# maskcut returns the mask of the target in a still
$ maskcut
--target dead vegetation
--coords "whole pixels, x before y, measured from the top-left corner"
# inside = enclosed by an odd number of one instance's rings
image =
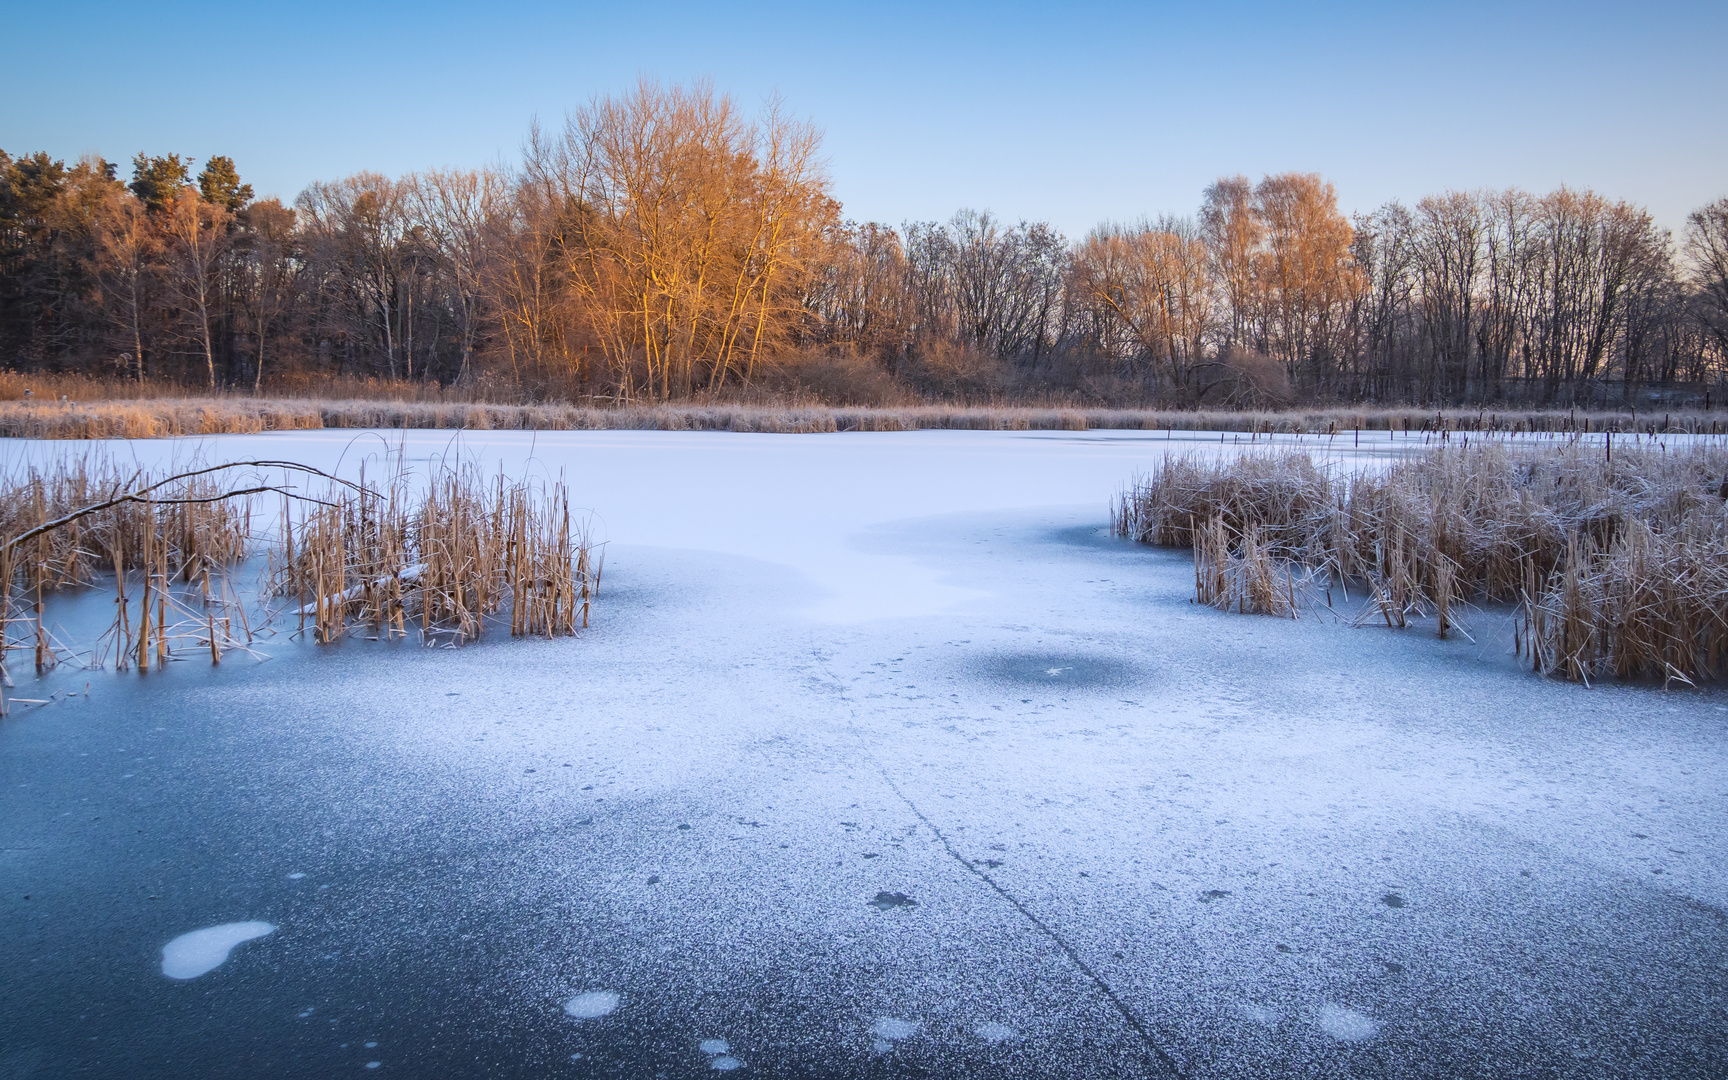
[[[1194,549],[1197,601],[1228,610],[1294,616],[1305,596],[1332,607],[1333,592],[1358,587],[1368,599],[1354,619],[1404,628],[1411,619],[1432,617],[1442,638],[1456,629],[1459,607],[1474,600],[1517,604],[1520,615],[1515,646],[1536,670],[1582,681],[1608,676],[1694,683],[1728,675],[1728,449],[1718,444],[1615,446],[1574,441],[1535,447],[1480,440],[1470,445],[1433,450],[1378,471],[1341,472],[1296,451],[1211,459],[1173,455],[1127,491],[1112,510],[1115,532],[1140,542]]]
[[[1436,437],[1459,432],[1515,434],[1563,433],[1728,434],[1728,419],[1716,412],[1432,411],[1415,408],[1335,407],[1275,411],[1123,409],[1054,404],[1044,406],[935,404],[840,407],[801,401],[619,406],[600,401],[589,404],[470,400],[456,390],[397,396],[388,384],[351,380],[324,387],[325,397],[175,396],[122,398],[106,383],[66,379],[33,383],[30,377],[0,372],[0,437],[38,439],[137,439],[315,429],[617,430],[718,431],[794,434],[850,431],[973,430],[1114,430],[1231,432],[1252,435],[1315,435],[1338,439],[1364,432],[1395,432],[1408,437]],[[337,398],[343,391],[375,392],[378,396]]]
[[[402,473],[380,488],[335,489],[300,513],[285,500],[281,543],[271,551],[270,594],[296,601],[299,624],[321,642],[329,642],[360,626],[372,636],[403,637],[416,630],[423,640],[460,644],[482,635],[486,618],[506,611],[511,635],[551,637],[572,634],[587,625],[601,565],[581,523],[574,522],[563,483],[542,486],[482,475],[473,464],[458,463],[417,487]]]
[[[52,469],[29,468],[0,482],[0,671],[4,682],[6,654],[19,648],[31,654],[37,673],[68,661],[95,668],[112,662],[116,669],[158,667],[184,638],[197,637],[216,662],[223,651],[244,646],[234,635],[235,614],[249,642],[250,633],[229,582],[228,569],[246,557],[252,523],[245,497],[259,489],[223,489],[210,469],[162,481],[96,456],[60,460]],[[64,589],[89,586],[111,580],[116,593],[114,624],[92,645],[79,647],[65,641],[50,628],[45,616],[45,595]]]
[[[293,461],[251,461],[195,468],[164,476],[119,465],[108,457],[86,453],[0,475],[0,690],[13,687],[6,667],[15,652],[27,655],[38,674],[67,663],[84,669],[146,672],[173,661],[207,656],[213,664],[237,649],[255,656],[257,639],[283,630],[284,617],[322,644],[362,629],[373,639],[414,637],[424,644],[462,644],[484,634],[489,622],[507,624],[512,635],[555,637],[587,626],[601,567],[584,525],[574,518],[563,482],[536,483],[482,475],[473,464],[459,460],[424,477],[411,476],[397,463],[384,483],[347,482]],[[74,642],[48,618],[47,600],[58,591],[94,587],[113,591],[113,620],[93,643]],[[261,584],[245,581],[259,559],[265,567]],[[254,516],[262,510],[266,528],[254,532]]]

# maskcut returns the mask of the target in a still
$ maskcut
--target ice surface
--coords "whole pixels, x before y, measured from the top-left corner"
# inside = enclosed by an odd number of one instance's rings
[[[1371,1038],[1378,1032],[1379,1026],[1373,1019],[1357,1011],[1332,1003],[1327,1003],[1321,1007],[1319,1015],[1319,1026],[1325,1034],[1338,1041],[1355,1042]]]
[[[463,432],[384,433],[390,447],[401,445],[423,472],[454,447],[515,475],[566,475],[578,505],[593,508],[602,541],[707,551],[780,564],[816,589],[799,600],[804,612],[824,621],[845,623],[936,614],[989,598],[996,591],[984,582],[960,583],[940,568],[904,552],[857,541],[861,532],[890,522],[931,515],[1086,503],[1102,518],[1108,502],[1133,474],[1167,452],[1232,454],[1248,448],[1198,434],[1173,442],[1141,432],[964,432],[852,433],[807,437],[701,432]],[[296,461],[353,476],[373,441],[356,431],[312,431],[286,436],[235,436],[212,440],[146,440],[118,445],[144,463],[170,464],[198,456],[231,460],[279,457],[288,450]],[[0,464],[80,447],[75,441],[45,444],[0,439]],[[1383,444],[1359,454],[1363,461],[1379,460],[1391,451]],[[1328,452],[1326,440],[1307,440],[1306,448]]]
[[[277,928],[273,924],[260,921],[245,921],[218,925],[188,932],[173,939],[162,949],[162,971],[165,976],[178,980],[193,979],[205,974],[224,963],[233,949],[242,943],[269,935]]]
[[[620,995],[614,991],[599,990],[584,992],[569,999],[565,1004],[565,1011],[569,1016],[581,1019],[596,1018],[608,1015],[616,1009],[620,1000]]]
[[[1166,450],[1234,451],[1152,433],[933,432],[800,437],[708,433],[463,433],[492,469],[565,477],[610,546],[592,628],[574,641],[490,639],[463,651],[271,641],[267,666],[176,664],[152,680],[95,677],[90,707],[0,727],[0,897],[23,915],[0,929],[0,990],[13,1020],[77,1073],[105,1076],[109,1038],[122,1038],[166,1077],[196,1028],[166,1007],[64,1033],[90,988],[81,956],[136,952],[139,897],[261,896],[259,914],[308,904],[307,964],[283,964],[274,995],[212,997],[232,1044],[203,1040],[212,1070],[244,1074],[244,1053],[315,1054],[294,1001],[354,1039],[378,1015],[434,1076],[486,1057],[489,1077],[537,1077],[576,1049],[604,1072],[627,1044],[642,1076],[712,1067],[690,1039],[738,1037],[746,1074],[858,1075],[888,1064],[938,1077],[989,1075],[1008,1051],[1022,1080],[1067,1080],[1108,1059],[1125,1075],[1161,1075],[1140,1028],[1198,1077],[1469,1075],[1483,1061],[1571,1061],[1588,1046],[1592,1075],[1728,1076],[1721,978],[1728,950],[1728,719],[1723,692],[1561,684],[1520,671],[1491,611],[1464,613],[1477,640],[1224,614],[1194,606],[1188,555],[1119,543],[1106,535],[1108,498]],[[631,1008],[563,1029],[581,1041],[554,1051],[522,1029],[579,987],[630,988]],[[333,465],[353,432],[211,439],[210,451]],[[417,469],[454,436],[430,431],[405,440]],[[875,1018],[921,1018],[914,1037],[885,1037]],[[306,1061],[296,1075],[336,1075],[362,1060]],[[986,1020],[1019,1032],[994,1052],[979,1026]],[[282,864],[317,867],[321,885],[283,880]]]

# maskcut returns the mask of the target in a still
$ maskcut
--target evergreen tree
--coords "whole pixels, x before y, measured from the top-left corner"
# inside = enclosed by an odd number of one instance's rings
[[[198,177],[198,186],[205,201],[219,206],[231,212],[238,212],[253,199],[253,188],[248,184],[242,184],[231,158],[224,156],[211,157]]]
[[[161,157],[149,157],[141,153],[134,158],[133,180],[129,187],[151,212],[158,212],[171,203],[181,188],[189,184],[189,160],[183,160],[177,153]]]

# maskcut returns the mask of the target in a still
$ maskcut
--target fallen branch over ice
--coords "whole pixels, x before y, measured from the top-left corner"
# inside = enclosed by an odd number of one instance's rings
[[[417,585],[425,569],[425,563],[416,563],[394,574],[378,578],[371,582],[353,586],[340,592],[303,605],[298,614],[302,616],[312,616],[317,614],[319,603],[345,605],[363,596],[368,588],[382,589],[393,581],[406,586]]]

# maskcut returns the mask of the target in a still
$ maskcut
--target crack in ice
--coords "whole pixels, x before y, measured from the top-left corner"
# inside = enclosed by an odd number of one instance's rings
[[[944,833],[898,785],[858,731],[856,705],[847,694],[845,684],[835,676],[821,652],[813,649],[813,655],[852,717],[847,729],[876,768],[883,780],[898,798],[937,839],[951,859],[984,883],[1010,905],[1038,931],[1050,940],[1093,984],[1114,1007],[1139,1038],[1157,1065],[1170,1076],[1183,1080],[1184,1073],[1171,1055],[1154,1038],[1146,1025],[1109,984],[1060,934],[1002,886],[984,870],[959,852]]]

